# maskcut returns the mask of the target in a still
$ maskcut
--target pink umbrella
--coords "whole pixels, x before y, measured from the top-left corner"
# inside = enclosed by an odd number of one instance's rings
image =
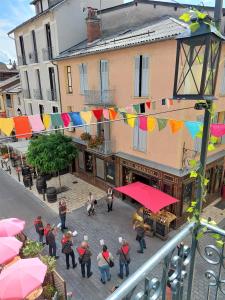
[[[14,237],[0,237],[0,264],[3,264],[9,261],[15,257],[19,252],[20,248],[22,247],[23,243],[18,240]]]
[[[15,218],[7,218],[9,219],[4,219],[0,220],[0,237],[14,236],[22,231],[23,231],[25,225],[25,221]]]
[[[18,300],[23,299],[32,292],[36,289],[40,287],[44,280],[47,269],[47,266],[41,262],[39,258],[32,258],[28,259],[22,259],[18,261],[6,269],[3,270],[0,275],[0,300]]]

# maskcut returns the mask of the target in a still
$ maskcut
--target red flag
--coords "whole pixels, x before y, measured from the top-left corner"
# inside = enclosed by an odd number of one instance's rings
[[[103,109],[93,109],[92,111],[98,122],[99,121],[100,121],[102,117],[103,113]]]
[[[151,101],[146,101],[146,105],[148,108],[149,110],[151,106]]]

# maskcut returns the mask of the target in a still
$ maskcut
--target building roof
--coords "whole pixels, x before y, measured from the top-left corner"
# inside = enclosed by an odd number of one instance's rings
[[[10,87],[5,89],[4,92],[4,93],[11,94],[16,94],[21,92],[22,90],[21,83],[16,83],[15,85],[11,86]]]
[[[30,23],[42,16],[46,14],[54,9],[63,3],[64,2],[68,0],[62,0],[59,2],[55,2],[57,3],[53,5],[39,14],[34,16],[34,17],[31,18],[20,24],[14,28],[9,32],[8,31],[8,35],[12,33],[18,29],[24,26],[25,25]]]
[[[115,35],[97,40],[90,44],[87,43],[87,40],[61,53],[55,60],[59,60],[77,56],[82,56],[100,52],[115,50],[122,48],[130,47],[142,44],[145,44],[162,40],[173,39],[187,28],[187,25],[182,22],[175,19],[176,18],[167,17],[141,27],[141,28],[128,29]]]
[[[20,78],[19,74],[16,75],[11,77],[6,80],[0,82],[0,91],[4,90],[5,89],[13,86],[19,82]]]

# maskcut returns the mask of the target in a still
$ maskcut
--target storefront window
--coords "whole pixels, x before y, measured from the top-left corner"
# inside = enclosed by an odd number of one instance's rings
[[[96,173],[97,177],[102,178],[100,179],[105,179],[105,173],[104,160],[97,158],[96,159]]]
[[[151,177],[150,180],[150,186],[151,186],[155,188],[159,189],[159,180],[157,178]]]
[[[80,151],[78,153],[78,164],[80,169],[84,170],[84,158],[83,153],[84,152]]]
[[[183,214],[186,211],[189,206],[192,199],[192,195],[193,187],[194,182],[190,182],[190,183],[184,185],[183,188]]]
[[[106,178],[107,182],[112,183],[110,184],[115,184],[115,164],[112,160],[111,162],[106,162]]]
[[[93,171],[93,159],[92,155],[86,152],[85,153],[85,167],[86,171],[92,173]]]

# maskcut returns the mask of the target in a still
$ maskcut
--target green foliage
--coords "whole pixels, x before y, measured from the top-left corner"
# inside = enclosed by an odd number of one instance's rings
[[[189,27],[192,32],[194,32],[198,30],[200,26],[198,22],[194,22],[190,24]]]
[[[192,172],[191,170],[190,177],[191,178],[197,178],[198,174],[197,172],[193,170]]]
[[[54,296],[57,291],[55,287],[51,284],[47,284],[47,285],[43,287],[43,291],[42,296],[45,298],[43,299],[47,299],[51,300],[53,296]]]
[[[28,258],[32,258],[38,256],[42,251],[44,247],[43,246],[41,243],[31,240],[28,240],[27,239],[26,244],[22,251],[24,257]]]
[[[208,151],[214,151],[215,149],[215,148],[214,144],[210,143],[209,145],[208,143]]]
[[[102,137],[97,136],[95,137],[90,139],[88,143],[88,146],[91,148],[95,148],[103,144],[104,140],[104,138]]]
[[[72,142],[71,138],[61,134],[62,133],[55,133],[47,135],[39,135],[38,138],[31,140],[28,148],[27,159],[28,164],[29,164],[36,168],[39,172],[44,173],[49,173],[58,172],[64,169],[69,166],[71,162],[77,155],[77,150]]]
[[[47,272],[50,273],[54,271],[56,267],[56,261],[55,257],[53,257],[46,255],[44,256],[40,255],[40,259],[47,267]]]
[[[8,148],[5,146],[4,146],[0,148],[0,151],[1,155],[8,154]]]

